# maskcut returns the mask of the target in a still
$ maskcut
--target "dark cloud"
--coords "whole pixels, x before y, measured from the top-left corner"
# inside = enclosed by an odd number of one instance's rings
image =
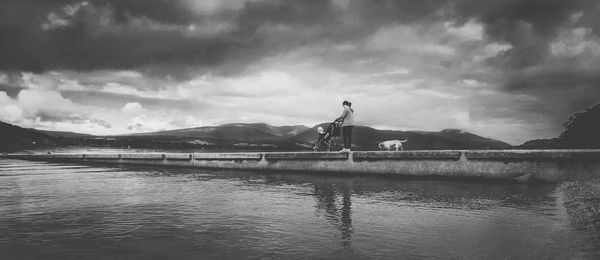
[[[330,1],[313,0],[307,1],[270,1],[248,2],[239,9],[216,11],[210,14],[196,13],[184,0],[90,0],[74,14],[66,15],[65,7],[75,5],[82,2],[65,0],[44,1],[24,0],[4,0],[0,5],[0,69],[5,70],[42,72],[48,70],[69,69],[87,71],[103,69],[141,69],[153,74],[162,69],[171,72],[184,71],[191,66],[201,68],[219,68],[228,73],[231,66],[234,70],[242,70],[245,65],[263,57],[302,46],[327,41],[341,42],[361,39],[382,27],[398,24],[426,24],[433,21],[452,20],[465,22],[470,19],[477,19],[485,24],[485,32],[493,39],[510,43],[514,48],[494,64],[510,67],[527,67],[542,63],[546,54],[548,39],[555,35],[557,27],[565,23],[573,13],[583,10],[598,10],[598,1],[584,0],[534,0],[524,1],[468,0],[446,1],[432,0],[412,1],[374,0],[350,1],[346,8],[339,7]],[[230,26],[227,30],[204,37],[189,36],[185,30],[189,24],[210,26],[212,21],[227,22]],[[65,24],[57,23],[56,28],[44,30],[43,25],[48,22],[51,12],[63,18]],[[270,33],[263,30],[265,25],[288,25],[291,31]],[[581,22],[599,23],[586,14]],[[141,26],[131,25],[133,20],[147,22]],[[349,15],[351,23],[343,19]],[[158,30],[151,26],[164,27]]]
[[[48,22],[50,13],[61,13],[66,5],[75,5],[77,1],[36,1],[7,1],[0,3],[2,10],[16,11],[19,16],[9,15],[2,19],[0,58],[0,69],[7,70],[42,72],[47,70],[68,69],[88,71],[102,69],[141,69],[153,73],[163,69],[170,72],[185,71],[189,66],[202,67],[222,67],[223,71],[228,72],[228,66],[238,69],[264,56],[329,39],[337,41],[361,37],[372,32],[376,22],[370,19],[371,12],[387,10],[385,16],[406,20],[405,15],[415,13],[415,17],[428,10],[428,5],[405,9],[410,4],[398,5],[394,1],[376,5],[371,9],[368,1],[360,5],[353,5],[349,8],[359,8],[358,16],[365,20],[351,26],[346,26],[338,20],[342,14],[329,0],[248,2],[239,10],[225,11],[210,15],[195,14],[184,5],[185,1],[146,1],[140,0],[128,1],[94,0],[71,17],[66,17],[68,24],[44,31],[41,26]],[[130,26],[133,19],[143,19],[158,26],[179,26],[183,29],[192,22],[201,25],[207,22],[223,19],[230,24],[230,30],[207,37],[191,37],[180,30],[155,30]],[[290,27],[290,31],[272,33],[260,27],[269,25],[285,25]],[[309,35],[302,30],[310,30]],[[395,9],[403,11],[396,14]],[[25,21],[24,17],[32,18]],[[422,1],[432,3],[437,1]],[[386,6],[393,5],[394,9]]]
[[[543,100],[545,105],[556,113],[563,111],[570,113],[581,110],[598,102],[598,97],[600,97],[600,71],[596,70],[587,70],[589,71],[570,69],[559,70],[543,69],[529,73],[519,73],[511,77],[506,84],[506,89],[510,93],[522,93],[536,96]],[[565,109],[558,109],[558,106],[563,106]]]
[[[484,23],[486,33],[491,39],[512,44],[512,49],[505,53],[501,59],[496,59],[492,64],[507,68],[519,69],[538,65],[544,62],[548,52],[548,43],[557,35],[557,29],[567,23],[572,15],[582,11],[597,8],[600,3],[592,0],[575,0],[571,1],[553,0],[530,0],[526,1],[514,0],[497,1],[491,0],[466,0],[462,1],[455,1],[455,10],[458,18],[475,18]]]
[[[187,6],[185,1],[181,0],[129,0],[125,1],[119,0],[88,0],[88,2],[98,6],[110,7],[114,12],[114,16],[117,22],[124,23],[131,17],[144,17],[164,23],[173,24],[186,25],[193,22],[201,20],[202,16],[196,14]]]
[[[180,7],[180,1],[92,1],[87,5],[80,8],[77,12],[67,15],[65,9],[69,4],[76,5],[77,1],[15,1],[9,0],[0,3],[1,14],[0,23],[0,69],[10,71],[25,71],[42,72],[48,70],[70,69],[87,71],[102,69],[129,69],[151,64],[191,64],[199,66],[208,66],[217,64],[229,54],[232,48],[239,48],[237,42],[227,37],[216,36],[212,38],[189,37],[180,31],[176,30],[178,25],[184,24],[191,19],[190,12]],[[134,19],[145,19],[146,24],[137,25],[130,23]],[[53,22],[50,18],[51,13],[57,14],[58,20]],[[152,25],[163,26],[168,29],[150,29]],[[46,23],[54,24],[44,30]]]
[[[574,0],[570,1],[552,0],[530,0],[526,1],[516,0],[505,0],[501,1],[491,0],[464,0],[462,1],[454,1],[455,5],[455,9],[459,17],[476,17],[487,25],[486,29],[487,33],[494,37],[513,42],[515,37],[514,32],[518,30],[519,23],[523,22],[531,24],[536,32],[542,35],[546,35],[553,34],[556,27],[564,23],[567,18],[574,13],[597,5],[597,1],[589,0]]]
[[[447,1],[432,0],[410,1],[380,0],[363,0],[361,1],[350,1],[350,8],[357,13],[361,20],[366,22],[370,21],[379,24],[402,23],[413,23],[413,22],[426,20],[437,16],[444,15],[444,10],[452,6],[449,6]]]
[[[573,88],[589,86],[595,88],[600,92],[600,75],[595,71],[573,70],[549,70],[542,70],[529,73],[520,73],[512,77],[507,84],[507,89],[513,91],[517,91],[525,89],[533,90],[534,89],[542,91],[552,89],[561,89],[567,91]]]
[[[14,98],[17,96],[20,91],[24,89],[25,88],[17,87],[13,87],[15,86],[0,83],[0,91],[5,92],[9,97]]]
[[[331,2],[319,0],[311,0],[299,1],[287,0],[289,1],[265,2],[255,2],[257,3],[248,2],[240,12],[238,19],[238,23],[251,28],[255,28],[265,23],[275,24],[298,25],[320,25],[335,22],[336,19]]]
[[[596,4],[595,6],[591,5],[583,10],[584,12],[578,24],[585,25],[590,27],[593,28],[597,35],[600,31],[600,19],[597,18],[600,17],[600,4]]]
[[[600,69],[594,66],[581,65],[582,61],[588,57],[557,57],[551,53],[550,45],[563,29],[574,27],[597,28],[600,17],[600,2],[591,0],[579,0],[571,1],[549,0],[516,1],[456,1],[457,11],[461,17],[475,17],[485,24],[485,32],[493,40],[510,43],[512,48],[488,60],[488,65],[499,69],[495,79],[501,85],[501,90],[513,95],[523,94],[539,98],[534,102],[513,104],[503,111],[504,115],[520,113],[522,117],[534,122],[536,117],[554,126],[556,133],[561,131],[560,125],[571,114],[597,102],[600,95]],[[487,109],[483,109],[487,116],[494,115]],[[491,108],[495,107],[492,102],[486,104]],[[597,29],[592,33],[599,36]],[[512,115],[515,119],[519,115]]]
[[[226,10],[211,14],[196,14],[185,4],[189,1],[157,1],[135,0],[131,1],[91,0],[70,15],[66,10],[82,3],[77,1],[19,1],[10,0],[0,3],[3,16],[0,21],[0,70],[41,72],[49,70],[77,70],[81,71],[135,69],[152,74],[164,71],[175,76],[200,68],[216,68],[226,73],[231,72],[231,67],[236,70],[251,62],[268,54],[302,44],[292,39],[278,46],[271,46],[257,30],[261,25],[268,24],[310,25],[330,23],[335,17],[330,12],[330,3],[326,1],[298,1],[246,3],[239,11]],[[187,31],[188,26],[211,26],[210,22],[226,22],[228,28],[207,36],[196,36]],[[51,14],[59,18],[50,19]]]
[[[20,73],[2,73],[4,74],[0,74],[0,78],[2,79],[0,82],[0,91],[6,92],[9,97],[14,98],[16,97],[21,90],[26,89],[23,85],[23,81],[21,76]]]
[[[277,24],[308,24],[327,23],[333,16],[329,15],[328,1],[294,1],[271,3],[248,3],[234,15],[231,10],[210,15],[196,14],[186,5],[186,1],[160,1],[137,0],[130,1],[92,0],[72,14],[67,14],[66,8],[82,3],[77,1],[20,1],[8,0],[0,3],[3,18],[0,19],[0,70],[42,72],[48,70],[56,70],[67,69],[85,71],[109,69],[139,69],[153,74],[162,69],[177,75],[177,71],[185,71],[190,67],[217,67],[226,62],[230,62],[233,67],[249,62],[281,48],[268,47],[256,31],[259,26],[266,23]],[[190,25],[209,26],[211,21],[221,22],[223,17],[228,18],[224,22],[230,23],[227,30],[204,37],[186,31]],[[53,13],[59,18],[53,24],[50,17]],[[44,29],[44,25],[51,24]]]

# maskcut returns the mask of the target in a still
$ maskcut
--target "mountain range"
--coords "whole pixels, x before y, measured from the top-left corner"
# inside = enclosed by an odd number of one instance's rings
[[[39,146],[46,146],[57,145],[54,141],[55,138],[36,130],[23,128],[10,124],[0,121],[0,151],[5,151],[18,150],[24,148]]]
[[[0,150],[7,151],[43,146],[67,146],[71,145],[143,148],[194,148],[228,150],[235,149],[241,149],[260,150],[264,149],[279,150],[306,150],[312,147],[317,137],[316,129],[320,126],[326,128],[329,123],[323,123],[310,128],[302,125],[286,126],[274,126],[263,123],[238,123],[163,131],[122,135],[104,136],[98,136],[68,132],[50,131],[23,128],[5,123],[0,122]],[[448,129],[437,132],[411,131],[381,130],[365,126],[355,126],[353,133],[353,150],[377,150],[379,142],[386,140],[408,139],[404,146],[407,150],[436,149],[507,149],[513,147],[509,144],[456,129]]]
[[[276,141],[293,137],[310,128],[302,125],[290,126],[273,126],[263,123],[256,123],[252,124],[244,123],[234,123],[215,126],[209,126],[156,132],[132,134],[129,136],[163,136],[189,138],[198,138],[212,140],[230,140],[250,142],[263,142]]]
[[[403,148],[410,150],[430,150],[453,149],[504,149],[511,148],[511,144],[492,139],[483,137],[457,129],[447,129],[437,132],[413,131],[381,130],[365,126],[355,126],[353,130],[353,144],[360,150],[377,150],[379,142],[387,140],[403,140],[408,139]],[[293,139],[301,143],[309,143],[314,142],[316,133],[318,127],[323,127],[325,130],[329,123],[324,123],[316,126],[293,137]]]

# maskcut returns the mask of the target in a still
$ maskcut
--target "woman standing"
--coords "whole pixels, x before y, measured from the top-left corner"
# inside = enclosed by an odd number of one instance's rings
[[[340,117],[335,120],[338,121],[342,121],[342,130],[343,142],[344,148],[339,152],[349,152],[351,148],[352,142],[352,131],[354,123],[353,113],[353,109],[351,107],[351,102],[347,101],[342,102],[343,109],[342,113]]]

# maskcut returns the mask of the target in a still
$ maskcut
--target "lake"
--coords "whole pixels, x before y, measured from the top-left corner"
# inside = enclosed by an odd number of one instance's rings
[[[84,165],[0,159],[0,259],[423,259],[599,259],[600,244],[594,231],[570,223],[558,184],[527,184],[422,180],[386,177],[235,171],[175,168]]]

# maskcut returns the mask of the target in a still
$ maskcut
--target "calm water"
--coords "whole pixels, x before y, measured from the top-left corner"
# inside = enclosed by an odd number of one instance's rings
[[[598,259],[600,246],[585,229],[575,227],[569,223],[557,185],[530,185],[451,182],[370,177],[348,177],[282,173],[260,173],[170,168],[81,166],[76,165],[0,159],[0,259],[300,259],[364,259],[451,258],[494,259],[573,259]]]

